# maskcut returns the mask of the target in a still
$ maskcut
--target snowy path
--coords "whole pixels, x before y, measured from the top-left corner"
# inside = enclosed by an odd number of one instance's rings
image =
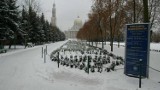
[[[29,86],[31,85],[29,84],[34,84],[30,82],[33,78],[34,80],[33,76],[36,76],[33,74],[35,74],[34,70],[33,66],[34,68],[34,61],[38,59],[39,56],[40,58],[40,54],[35,55],[34,53],[40,52],[40,49],[38,48],[35,48],[21,52],[14,53],[10,55],[4,56],[3,55],[0,59],[0,89],[3,90],[23,90],[24,87]],[[32,53],[34,54],[29,54]]]
[[[46,46],[44,45],[42,46],[38,46],[31,48],[21,50],[0,55],[0,90],[160,90],[160,85],[157,80],[160,80],[160,74],[153,71],[151,71],[151,79],[146,79],[142,80],[142,89],[138,89],[138,79],[125,76],[123,73],[123,69],[114,72],[106,73],[108,72],[96,73],[92,73],[88,75],[87,73],[78,69],[72,69],[68,67],[60,66],[60,68],[57,68],[57,63],[50,61],[49,56],[50,55],[47,56],[47,60],[45,64],[43,60],[41,57],[41,48]],[[61,42],[54,43],[48,45],[48,55],[49,54],[54,50],[58,48],[66,42],[67,41],[63,41]]]
[[[43,59],[41,59],[41,47],[43,46],[38,46],[36,47],[31,48],[23,50],[22,50],[15,52],[7,53],[7,55],[2,55],[0,58],[0,90],[44,90],[39,83],[43,82],[38,80],[40,79],[37,76],[37,71],[41,68],[37,65],[43,65]],[[54,44],[51,45],[53,45],[52,49],[59,47],[63,44],[64,44],[64,42],[60,42],[56,44],[60,44],[54,47]]]

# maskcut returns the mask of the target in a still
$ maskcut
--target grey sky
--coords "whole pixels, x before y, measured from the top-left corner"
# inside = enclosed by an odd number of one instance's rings
[[[46,19],[50,21],[52,12],[52,9],[54,1],[55,1],[56,5],[56,9],[57,21],[57,25],[62,31],[67,30],[73,26],[73,23],[74,21],[77,17],[78,15],[82,20],[84,23],[88,18],[87,14],[88,16],[88,14],[91,10],[92,0],[42,0],[40,1],[42,10],[46,17]]]

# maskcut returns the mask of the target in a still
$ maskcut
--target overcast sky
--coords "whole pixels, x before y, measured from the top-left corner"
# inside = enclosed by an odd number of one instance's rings
[[[42,11],[45,14],[46,18],[46,19],[50,21],[51,19],[52,9],[54,1],[56,5],[56,11],[57,21],[57,25],[62,31],[67,30],[73,26],[73,23],[74,21],[77,17],[78,15],[82,20],[84,23],[88,18],[87,14],[88,16],[88,14],[91,10],[92,0],[40,0]]]

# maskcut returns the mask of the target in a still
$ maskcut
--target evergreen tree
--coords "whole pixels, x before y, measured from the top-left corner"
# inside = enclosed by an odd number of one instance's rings
[[[45,20],[43,12],[40,18],[41,26],[41,41],[46,42],[46,31]]]
[[[25,30],[27,32],[28,36],[28,42],[31,42],[37,44],[42,44],[44,42],[48,42],[49,30],[49,26],[47,22],[45,20],[43,12],[41,16],[38,16],[38,15],[31,6],[30,6],[27,12],[24,8],[23,6],[22,15],[22,19],[21,21],[23,30]]]
[[[7,14],[9,9],[7,4],[6,1],[7,0],[1,0],[0,3],[0,39],[5,39],[8,37],[6,35],[8,31],[6,30],[8,30],[7,25],[7,18],[6,20]]]
[[[42,44],[42,42],[44,42],[64,40],[65,36],[64,33],[59,30],[59,28],[55,27],[51,27],[51,26],[48,21],[46,21],[44,17],[45,17],[43,13],[42,14],[41,16],[38,16],[37,12],[34,10],[32,6],[29,6],[28,10],[23,6],[20,17],[19,14],[18,6],[16,6],[16,4],[17,0],[1,0],[0,3],[0,39],[5,39],[9,41],[10,41],[10,48],[12,44],[16,44],[17,42],[17,41],[21,43],[25,43],[25,46],[27,42],[31,42],[37,44]]]
[[[46,40],[47,42],[51,41],[50,38],[50,29],[49,22],[47,21],[45,22],[46,30]]]
[[[52,34],[51,38],[54,38],[52,40],[53,42],[58,41],[66,40],[65,39],[65,34],[63,32],[62,33],[58,27],[50,27],[52,28],[52,32],[51,30]]]
[[[0,4],[0,10],[1,14],[0,12],[1,24],[0,22],[1,26],[1,32],[4,34],[0,37],[6,38],[9,42],[10,41],[9,49],[13,43],[14,42],[16,44],[17,35],[20,34],[19,23],[19,17],[18,6],[16,6],[16,0],[1,0],[0,2],[1,6]]]
[[[7,24],[11,31],[12,32],[14,33],[12,34],[8,35],[12,37],[10,39],[9,37],[10,43],[9,48],[11,48],[11,46],[13,43],[16,44],[17,40],[18,33],[20,36],[21,32],[21,31],[19,27],[20,22],[18,21],[20,21],[19,17],[19,13],[18,8],[20,6],[16,6],[16,1],[18,0],[7,0],[7,4],[9,9],[8,16],[9,17],[8,20]]]
[[[28,12],[29,14],[28,21],[31,26],[28,30],[29,40],[29,41],[33,43],[38,44],[41,42],[40,39],[41,35],[40,37],[40,22],[39,18],[36,13],[32,8],[33,7],[29,7],[29,11]]]
[[[24,5],[22,10],[21,17],[21,28],[25,33],[24,37],[23,38],[23,43],[25,44],[25,48],[26,47],[28,39],[28,31],[27,30],[31,27],[28,21],[28,15],[27,10],[26,12]]]

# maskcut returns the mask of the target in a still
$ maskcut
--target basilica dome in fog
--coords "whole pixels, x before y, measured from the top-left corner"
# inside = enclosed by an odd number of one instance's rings
[[[65,32],[66,38],[72,38],[72,39],[76,38],[78,32],[83,25],[83,23],[80,17],[78,16],[74,21],[74,23],[72,27],[67,31]]]
[[[81,27],[82,27],[82,19],[81,21],[80,17],[77,17],[74,21],[74,26]]]

